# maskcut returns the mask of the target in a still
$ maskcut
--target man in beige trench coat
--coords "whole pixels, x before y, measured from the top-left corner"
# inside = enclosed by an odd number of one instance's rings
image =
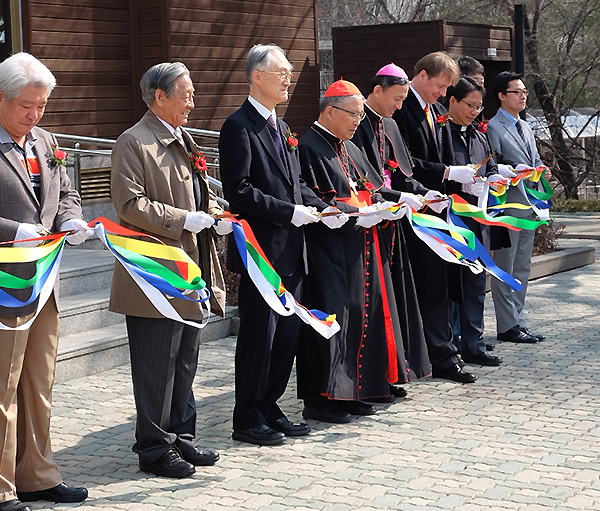
[[[182,129],[193,106],[194,88],[186,67],[180,63],[162,63],[154,66],[146,72],[140,83],[143,98],[150,109],[139,122],[119,136],[112,153],[112,196],[120,224],[127,228],[153,235],[169,245],[181,248],[201,267],[202,275],[211,293],[211,310],[223,316],[225,296],[224,284],[213,239],[214,229],[223,234],[227,232],[226,222],[215,223],[210,213],[217,206],[216,197],[209,189],[206,174],[192,163],[192,156],[199,150],[188,133]],[[138,287],[121,264],[116,263],[111,292],[110,310],[126,315],[134,393],[137,411],[136,441],[132,449],[138,454],[140,470],[166,477],[187,477],[194,473],[194,466],[215,464],[219,457],[218,453],[207,449],[198,449],[194,443],[196,419],[196,410],[192,387],[197,365],[200,330],[162,316]],[[203,315],[199,302],[174,298],[170,301],[184,320],[201,320]]]

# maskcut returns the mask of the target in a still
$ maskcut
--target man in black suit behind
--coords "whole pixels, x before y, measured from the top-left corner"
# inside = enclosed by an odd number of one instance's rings
[[[302,225],[320,220],[311,207],[321,211],[328,207],[301,180],[296,141],[285,123],[276,117],[275,106],[287,100],[293,68],[277,45],[255,45],[246,57],[246,74],[250,88],[249,96],[240,109],[227,118],[221,130],[219,142],[221,176],[225,198],[229,201],[231,210],[249,223],[259,243],[287,289],[299,300],[304,276],[307,270],[305,241]],[[229,240],[229,269],[241,274],[239,293],[240,329],[237,341],[235,364],[235,405],[233,417],[233,439],[260,445],[274,445],[282,443],[285,436],[305,436],[311,430],[307,424],[295,424],[288,420],[276,403],[286,388],[296,352],[301,323],[297,316],[281,317],[271,310],[250,279],[236,250],[234,242]],[[324,219],[332,227],[338,223],[335,216]]]
[[[451,165],[454,159],[451,136],[445,109],[437,101],[446,91],[450,85],[457,82],[460,76],[460,71],[455,61],[444,52],[436,52],[427,55],[418,61],[414,69],[414,75],[403,108],[396,111],[393,116],[414,160],[413,177],[427,188],[450,194],[460,191],[462,183],[473,182],[474,170],[468,167]],[[413,269],[425,335],[434,377],[444,378],[463,383],[473,383],[476,379],[476,375],[464,371],[456,348],[452,342],[452,333],[450,322],[451,298],[461,302],[461,290],[458,267],[441,259],[410,231],[407,238],[411,262],[414,261]]]

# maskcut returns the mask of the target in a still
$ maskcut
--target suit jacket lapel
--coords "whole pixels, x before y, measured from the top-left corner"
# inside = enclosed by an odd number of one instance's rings
[[[505,127],[508,133],[514,138],[516,142],[524,153],[529,157],[530,156],[530,152],[526,145],[524,141],[519,134],[517,130],[515,125],[508,120],[502,113],[500,113],[501,117],[500,116],[500,121]]]
[[[39,203],[32,186],[31,180],[27,171],[21,160],[21,153],[10,143],[0,145],[3,157],[7,160],[15,172],[23,182],[23,183],[36,203],[39,205]]]
[[[437,145],[432,131],[427,120],[425,113],[413,91],[409,89],[409,94],[407,99],[408,105],[411,109],[419,122],[427,142],[435,153],[439,155]],[[433,118],[433,111],[432,116]]]
[[[242,105],[245,106],[250,118],[255,123],[254,130],[269,156],[273,159],[279,169],[289,182],[291,183],[289,174],[285,169],[267,125],[267,121],[262,117],[250,103],[247,101]]]
[[[41,187],[40,194],[41,204],[45,204],[47,203],[45,199],[49,195],[49,191],[52,178],[53,178],[51,170],[49,166],[49,160],[48,155],[39,153],[45,147],[39,142],[35,144],[33,149],[37,159],[40,172]]]

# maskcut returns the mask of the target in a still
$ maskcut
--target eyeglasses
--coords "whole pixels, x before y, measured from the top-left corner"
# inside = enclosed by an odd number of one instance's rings
[[[530,92],[526,89],[522,90],[507,90],[506,93],[512,93],[517,95],[521,97],[527,97],[529,93]]]
[[[293,78],[293,72],[289,71],[276,71],[262,70],[258,70],[261,72],[277,75],[282,79],[280,80],[284,80],[286,79],[291,82]]]
[[[477,112],[477,113],[481,112],[484,108],[483,106],[476,106],[469,103],[463,100],[460,101],[464,103],[465,103],[471,111]]]
[[[347,110],[333,105],[332,106],[331,104],[332,108],[343,111],[347,113],[351,116],[353,120],[357,120],[361,121],[366,117],[366,113],[364,111],[360,112],[356,112]]]

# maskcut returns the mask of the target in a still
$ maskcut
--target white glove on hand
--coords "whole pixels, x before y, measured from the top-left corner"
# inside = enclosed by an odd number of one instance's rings
[[[382,220],[391,220],[393,221],[398,220],[403,217],[406,213],[407,207],[404,205],[398,209],[394,214],[390,209],[386,209],[396,205],[396,202],[385,201],[377,204],[380,210],[379,215]]]
[[[349,220],[349,216],[345,213],[341,212],[337,209],[331,206],[329,206],[320,213],[340,212],[339,214],[325,217],[321,217],[320,219],[327,227],[331,229],[335,229],[339,228],[345,224]]]
[[[464,183],[462,186],[462,190],[467,193],[475,196],[479,196],[483,192],[485,188],[485,184],[481,179],[477,179],[474,183]]]
[[[308,207],[301,205],[294,205],[294,212],[291,221],[292,224],[297,227],[310,223],[317,222],[319,221],[319,217],[315,215],[312,209]]]
[[[449,168],[448,179],[451,180],[462,183],[468,183],[472,181],[475,176],[476,171],[472,168],[467,166],[450,166]]]
[[[402,192],[401,194],[400,201],[404,202],[404,204],[410,207],[414,210],[417,211],[423,208],[423,201],[422,203],[423,196],[414,194]]]
[[[489,183],[495,183],[499,181],[506,181],[507,178],[503,176],[500,174],[493,174],[486,177],[486,178]]]
[[[25,239],[35,238],[40,236],[41,232],[41,227],[33,224],[25,223],[19,223],[15,237],[15,241]],[[25,248],[36,247],[41,241],[29,241],[27,242],[22,242],[14,246]]]
[[[212,216],[205,213],[201,211],[188,211],[184,224],[184,229],[189,231],[193,233],[197,233],[204,229],[211,227],[214,223],[214,219]]]
[[[365,228],[370,228],[383,220],[382,212],[379,212],[368,215],[363,216],[359,216],[356,222],[357,226]],[[369,206],[362,209],[361,207],[359,211],[364,212],[361,210],[373,207],[374,206]]]
[[[62,223],[59,230],[64,231],[75,230],[75,233],[67,236],[66,239],[67,242],[72,245],[78,245],[82,243],[91,236],[95,233],[93,229],[89,228],[87,224],[84,220],[75,218],[73,219],[69,219]]]
[[[227,235],[233,231],[233,226],[231,222],[226,221],[219,219],[219,221],[218,219],[214,225],[213,223],[213,227],[216,233],[221,236]]]
[[[498,164],[498,171],[501,176],[507,178],[514,177],[517,175],[510,169],[512,168],[508,165],[502,164]]]
[[[449,200],[430,204],[427,206],[437,213],[441,213],[449,204]],[[443,198],[448,199],[447,196],[435,190],[429,190],[425,195],[425,200],[435,200]]]

